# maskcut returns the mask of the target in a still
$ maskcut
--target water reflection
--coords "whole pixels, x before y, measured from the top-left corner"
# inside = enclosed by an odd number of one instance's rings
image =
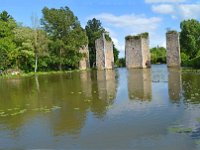
[[[54,131],[54,135],[59,135],[67,133],[70,134],[79,134],[84,125],[87,118],[88,112],[91,111],[97,118],[101,118],[105,117],[108,107],[113,104],[116,94],[117,84],[115,71],[111,70],[106,71],[94,71],[90,72],[86,71],[80,72],[76,72],[64,74],[43,76],[35,76],[30,78],[16,79],[6,80],[2,80],[0,85],[0,115],[3,111],[6,115],[5,117],[1,116],[0,123],[6,125],[8,129],[15,131],[16,130],[25,124],[28,119],[35,120],[32,118],[37,118],[42,115],[46,121],[48,121]],[[18,113],[23,110],[26,113]]]
[[[129,98],[132,99],[149,100],[151,100],[152,94],[152,87],[151,74],[151,70],[149,69],[132,69],[128,70],[128,86]]]
[[[196,149],[194,140],[199,140],[199,123],[196,118],[200,118],[199,107],[200,91],[199,87],[200,77],[198,74],[181,74],[179,70],[168,69],[163,65],[158,65],[146,70],[137,69],[129,70],[124,69],[102,71],[91,71],[75,72],[53,75],[36,76],[18,79],[0,80],[0,149],[11,149],[17,148],[21,149],[42,148],[57,149],[55,148],[66,149],[106,149],[110,148],[119,149],[152,149]],[[188,134],[171,133],[168,129],[175,126],[180,127],[192,128],[192,133]],[[179,103],[179,105],[174,104],[173,101],[182,101],[184,95],[186,103]],[[130,102],[129,98],[134,100]],[[140,100],[149,100],[143,102]],[[182,95],[179,94],[183,91]]]
[[[182,83],[181,70],[179,69],[173,68],[169,68],[168,71],[168,90],[169,96],[172,101],[179,101],[181,96],[182,87]]]
[[[117,86],[116,72],[113,70],[104,70],[100,71],[95,72],[96,78],[97,79],[93,80],[93,94],[92,101],[91,110],[97,118],[101,118],[105,116],[108,108],[109,107],[112,105],[116,96]]]
[[[199,104],[200,102],[200,90],[199,86],[200,80],[200,75],[195,73],[184,73],[182,74],[183,86],[183,95],[186,103],[190,103]]]

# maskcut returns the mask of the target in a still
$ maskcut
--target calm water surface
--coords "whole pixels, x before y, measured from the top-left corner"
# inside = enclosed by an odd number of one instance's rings
[[[0,79],[0,149],[10,149],[14,148],[19,149],[45,148],[54,149],[124,149],[147,150],[151,149],[156,150],[196,150],[200,149],[200,75],[193,73],[183,73],[179,70],[171,69],[168,70],[165,65],[155,65],[150,69],[143,70],[139,69],[133,70],[121,69],[105,71],[79,72],[51,75],[46,75],[15,79]]]

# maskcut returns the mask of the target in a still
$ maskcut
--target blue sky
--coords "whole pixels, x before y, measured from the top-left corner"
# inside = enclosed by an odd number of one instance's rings
[[[0,0],[0,11],[5,10],[15,18],[17,22],[20,22],[27,26],[31,26],[31,16],[35,13],[38,17],[42,17],[41,9],[46,6],[50,8],[58,8],[68,6],[80,20],[82,26],[85,27],[88,20],[94,17],[101,20],[103,26],[109,31],[112,38],[116,46],[120,51],[120,57],[124,57],[124,51],[125,43],[124,39],[126,35],[133,35],[144,32],[150,32],[150,47],[159,45],[165,47],[165,33],[167,28],[180,31],[180,22],[185,19],[189,19],[194,18],[200,20],[200,0]]]

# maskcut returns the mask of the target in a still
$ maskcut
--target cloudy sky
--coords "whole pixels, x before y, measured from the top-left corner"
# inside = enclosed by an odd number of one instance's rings
[[[0,0],[0,11],[6,10],[15,18],[17,22],[20,22],[27,26],[31,26],[31,15],[36,14],[40,17],[42,16],[41,12],[42,8],[46,6],[50,8],[57,8],[65,6],[69,6],[71,9],[79,19],[84,28],[88,20],[94,17],[101,20],[103,26],[109,31],[112,38],[116,46],[120,51],[120,57],[124,57],[124,37],[128,35],[134,35],[143,32],[150,32],[150,45],[151,47],[159,45],[161,46],[165,46],[165,33],[167,29],[180,30],[179,26],[182,20],[191,18],[200,19],[200,0]]]

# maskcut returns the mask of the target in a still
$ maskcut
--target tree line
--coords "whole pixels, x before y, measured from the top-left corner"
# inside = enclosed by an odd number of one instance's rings
[[[88,21],[86,26],[83,29],[78,19],[70,9],[69,7],[62,7],[58,9],[44,7],[42,10],[43,17],[39,19],[35,16],[31,16],[32,23],[32,27],[28,27],[16,22],[14,18],[5,11],[0,12],[0,70],[17,69],[21,70],[25,72],[30,72],[59,70],[78,69],[80,60],[85,56],[79,52],[80,48],[83,46],[88,45],[90,65],[92,68],[96,68],[96,57],[95,40],[101,37],[102,33],[106,32],[100,21],[94,18]],[[183,66],[197,67],[200,68],[200,22],[194,19],[182,21],[180,25],[181,30],[180,34],[181,56]],[[150,50],[151,54],[151,63],[166,63],[166,49],[162,47],[155,47]],[[125,58],[118,59],[119,52],[113,44],[115,65],[121,67],[125,66]],[[105,39],[113,40],[107,34]]]
[[[198,20],[192,19],[188,19],[190,20],[185,20],[180,23],[180,30],[181,28],[180,35],[180,41],[181,59],[181,65],[185,67],[187,67],[200,68],[200,23]],[[162,47],[155,47],[150,50],[151,54],[151,61],[153,64],[156,63],[166,63],[166,49]]]
[[[88,45],[89,50],[90,62],[91,67],[96,68],[96,57],[95,40],[101,37],[103,32],[106,32],[100,21],[94,18],[88,21],[85,29],[81,27],[80,21],[78,19],[70,9],[69,7],[62,7],[58,9],[45,7],[41,10],[43,15],[41,19],[39,19],[35,16],[31,16],[32,23],[32,27],[26,27],[21,24],[17,23],[13,17],[9,15],[7,11],[2,11],[0,14],[0,70],[17,69],[24,71],[24,72],[60,70],[77,69],[79,66],[79,61],[85,56],[79,52],[80,48],[86,45]],[[119,51],[113,45],[115,62],[117,65],[118,59]],[[107,38],[111,39],[108,34]]]

